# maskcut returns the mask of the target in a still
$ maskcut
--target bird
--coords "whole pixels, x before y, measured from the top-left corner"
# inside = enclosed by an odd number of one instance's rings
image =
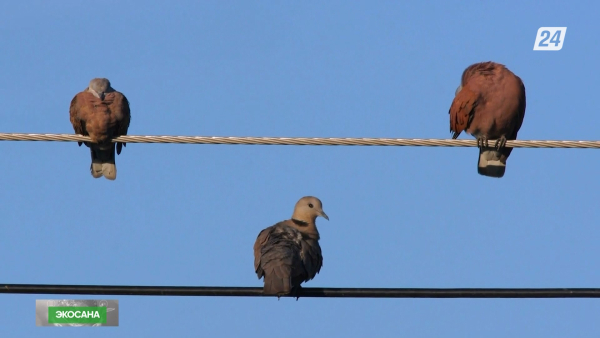
[[[512,151],[513,147],[506,147],[507,140],[515,140],[524,120],[526,105],[526,98],[525,87],[522,80],[504,65],[491,61],[472,64],[463,71],[461,82],[455,92],[455,96],[449,110],[450,120],[450,130],[453,134],[452,139],[456,139],[463,130],[476,138],[479,151],[478,174],[489,177],[500,178],[504,176],[506,168],[506,162]],[[497,139],[493,147],[489,146],[488,139]]]
[[[320,236],[315,223],[318,215],[328,220],[328,216],[323,210],[322,203],[317,197],[304,196],[296,204],[291,219],[284,220],[262,230],[259,234],[254,244],[254,268],[259,280],[264,277],[263,295],[275,295],[279,298],[284,295],[293,295],[298,299],[298,294],[302,283],[313,279],[320,270],[323,264],[323,257],[319,242]]]
[[[91,174],[94,178],[104,177],[109,180],[115,180],[117,173],[115,161],[115,146],[117,155],[121,153],[122,148],[126,143],[118,142],[114,145],[112,138],[127,134],[131,119],[129,101],[121,92],[115,90],[107,78],[94,78],[89,83],[88,87],[75,95],[70,104],[70,120],[76,134],[90,136],[91,142],[78,142],[79,147],[83,143],[90,148],[91,158],[91,164],[90,168]]]

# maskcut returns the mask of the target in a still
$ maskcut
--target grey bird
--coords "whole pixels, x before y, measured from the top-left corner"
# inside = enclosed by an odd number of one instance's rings
[[[261,231],[254,244],[254,268],[259,279],[264,278],[263,294],[280,296],[293,294],[298,298],[298,293],[301,287],[301,283],[311,280],[319,273],[323,263],[323,259],[319,242],[320,236],[315,223],[317,216],[330,220],[322,207],[322,203],[317,197],[307,196],[300,199],[296,204],[291,219],[282,221]]]
[[[111,140],[115,137],[127,135],[131,117],[129,103],[125,96],[112,88],[109,80],[105,78],[95,78],[90,81],[88,88],[75,95],[70,104],[70,120],[76,133],[90,137],[91,142],[85,142],[86,146],[90,148],[91,162],[90,171],[94,178],[104,177],[110,180],[115,180],[117,174],[115,160],[115,145]],[[127,144],[118,142],[116,146],[116,153],[120,155],[122,148]],[[82,142],[77,142],[81,146]]]

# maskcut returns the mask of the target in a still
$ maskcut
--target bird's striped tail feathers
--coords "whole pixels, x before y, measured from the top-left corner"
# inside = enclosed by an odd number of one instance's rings
[[[494,148],[488,147],[484,147],[480,149],[480,153],[478,163],[478,173],[485,176],[497,178],[500,178],[504,176],[506,167],[506,159],[507,157],[503,150],[499,151]]]
[[[115,148],[113,143],[109,148],[102,149],[94,146],[90,147],[91,157],[92,160],[90,170],[91,170],[91,174],[94,178],[98,178],[103,176],[107,179],[111,180],[115,180],[117,173],[115,161]]]

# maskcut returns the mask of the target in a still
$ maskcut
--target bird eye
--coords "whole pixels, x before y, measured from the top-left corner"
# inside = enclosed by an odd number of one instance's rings
[[[309,207],[312,208],[313,208],[313,204],[311,203],[309,203]]]

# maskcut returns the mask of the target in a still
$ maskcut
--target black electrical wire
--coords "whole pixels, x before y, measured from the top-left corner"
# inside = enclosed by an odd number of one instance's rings
[[[600,298],[600,288],[302,288],[297,295],[302,298],[307,297],[365,298]],[[180,286],[117,286],[95,285],[57,285],[35,284],[0,284],[0,293],[9,294],[47,294],[124,295],[147,296],[217,296],[250,297],[263,296],[262,288],[252,287],[202,287]]]

